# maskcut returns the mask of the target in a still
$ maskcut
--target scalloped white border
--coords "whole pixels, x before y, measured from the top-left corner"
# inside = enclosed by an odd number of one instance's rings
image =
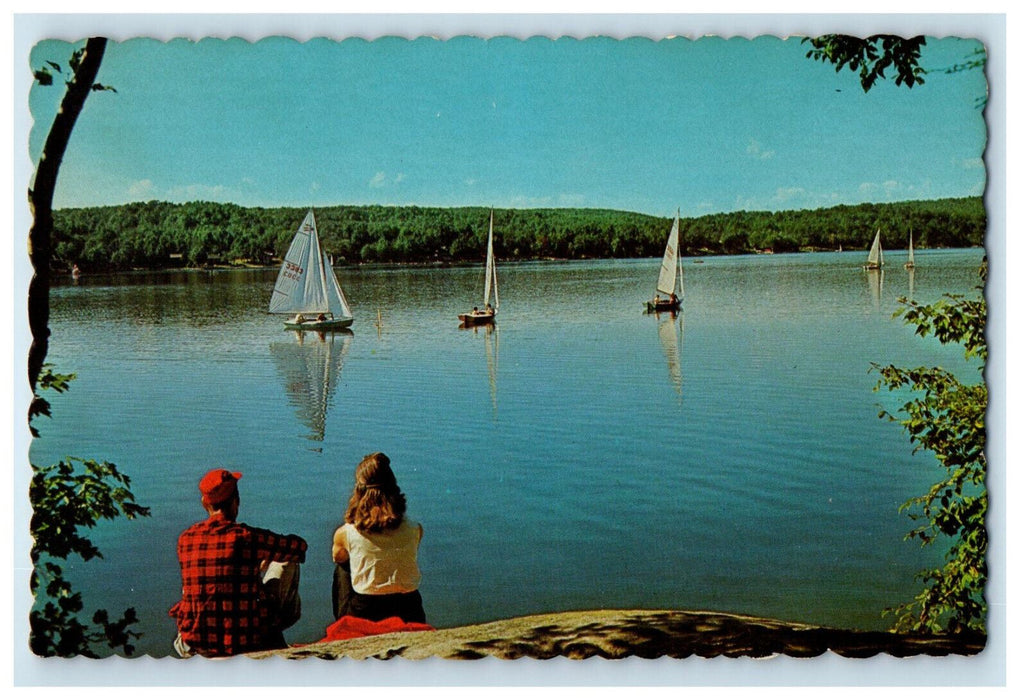
[[[775,686],[937,686],[965,696],[967,686],[1018,686],[1023,678],[1006,632],[1024,628],[1007,614],[1005,584],[1012,579],[1008,533],[1020,523],[1007,520],[1005,494],[1023,494],[1011,485],[1016,472],[1006,475],[1005,463],[1027,464],[1006,451],[1005,422],[1018,426],[1012,414],[1006,415],[1008,379],[1018,379],[1021,371],[1007,364],[1007,309],[1009,305],[1005,271],[1022,246],[1006,239],[1007,142],[1006,14],[958,14],[823,14],[832,3],[799,2],[773,9],[809,14],[665,14],[670,3],[639,0],[627,8],[608,1],[491,3],[488,10],[520,14],[456,14],[483,9],[480,2],[435,2],[425,11],[424,4],[383,0],[363,9],[423,14],[346,14],[333,16],[333,24],[348,36],[565,35],[576,36],[757,35],[761,34],[888,33],[971,36],[982,40],[989,50],[988,171],[989,256],[991,261],[989,338],[992,403],[1001,415],[989,416],[989,464],[993,477],[991,510],[996,522],[1008,524],[992,531],[992,548],[999,556],[992,562],[988,648],[977,657],[851,660],[828,654],[814,660],[788,659],[589,660],[505,661],[493,659],[471,662],[393,660],[386,664],[345,660],[335,662],[237,659],[211,663],[185,663],[171,659],[41,660],[27,648],[27,612],[31,599],[22,583],[27,575],[27,440],[22,421],[29,394],[23,378],[28,342],[23,306],[28,284],[27,249],[18,231],[28,231],[28,209],[23,195],[31,172],[13,153],[21,152],[28,135],[27,95],[30,75],[24,69],[31,44],[41,38],[101,33],[116,40],[143,35],[161,38],[230,35],[253,39],[282,34],[303,38],[325,35],[323,14],[180,14],[185,11],[234,12],[240,3],[157,0],[146,4],[148,13],[175,10],[175,14],[12,14],[8,35],[14,38],[13,52],[3,52],[10,65],[13,125],[12,182],[13,256],[0,256],[0,277],[12,281],[9,329],[13,328],[10,416],[14,490],[5,490],[0,509],[16,516],[4,521],[3,529],[18,526],[4,542],[13,542],[13,576],[3,577],[3,587],[12,586],[13,610],[3,609],[4,627],[14,634],[0,636],[0,657],[13,660],[12,686],[26,689],[32,686],[428,686],[493,687],[481,692],[493,695],[497,686],[707,686],[730,687]],[[17,8],[21,12],[134,12],[141,6],[120,1],[76,3],[59,0]],[[335,3],[295,0],[285,5],[252,0],[245,5],[251,11],[335,12]],[[766,8],[727,0],[716,4],[718,11],[749,11]],[[896,1],[859,3],[867,11],[907,9]],[[912,12],[931,12],[938,4],[913,3]]]

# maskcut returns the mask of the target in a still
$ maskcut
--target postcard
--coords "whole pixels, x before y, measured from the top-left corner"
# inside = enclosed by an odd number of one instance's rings
[[[15,369],[27,366],[29,382],[15,393],[15,671],[17,685],[775,685],[1003,685],[1005,669],[1005,387],[1004,19],[1000,16],[626,15],[181,15],[17,15],[15,77],[15,224]]]

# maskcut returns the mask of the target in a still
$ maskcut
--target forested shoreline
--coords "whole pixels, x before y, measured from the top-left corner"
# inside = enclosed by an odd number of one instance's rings
[[[304,207],[261,208],[210,202],[171,203],[152,201],[113,206],[63,209],[54,212],[53,269],[66,271],[74,264],[89,272],[223,265],[271,265],[281,258],[308,208]],[[825,209],[722,213],[681,219],[681,245],[684,256],[815,250],[866,249],[878,227],[886,249],[905,249],[911,230],[918,249],[983,246],[987,219],[981,197],[878,204],[840,205]],[[343,205],[314,208],[322,245],[338,264],[383,263],[458,263],[482,260],[490,210],[486,207],[441,208],[409,206]],[[496,253],[500,260],[577,259],[660,257],[673,219],[616,210],[563,208],[559,209],[494,209]]]

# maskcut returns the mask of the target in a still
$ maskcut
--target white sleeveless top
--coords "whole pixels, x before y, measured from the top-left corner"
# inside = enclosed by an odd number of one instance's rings
[[[375,533],[362,533],[348,523],[341,528],[349,556],[352,586],[357,593],[375,595],[412,592],[418,589],[421,577],[417,563],[417,554],[421,533],[420,524],[404,518],[396,529]]]

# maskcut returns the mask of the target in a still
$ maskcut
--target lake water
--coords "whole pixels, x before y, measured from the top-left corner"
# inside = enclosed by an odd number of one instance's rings
[[[242,471],[240,521],[305,537],[311,547],[302,574],[303,619],[286,634],[289,642],[316,641],[330,622],[331,534],[341,520],[358,460],[374,450],[389,453],[413,517],[424,524],[422,593],[430,624],[442,627],[547,611],[599,608],[675,608],[739,612],[830,625],[884,629],[881,609],[905,601],[918,587],[912,575],[939,554],[902,540],[909,523],[897,508],[936,479],[933,457],[914,453],[902,428],[878,418],[879,409],[899,405],[903,397],[874,393],[871,363],[948,366],[971,378],[960,351],[917,336],[892,315],[902,294],[933,302],[945,293],[972,294],[983,250],[922,251],[915,274],[902,270],[898,251],[883,274],[862,272],[860,252],[685,259],[684,310],[676,319],[642,314],[658,273],[658,260],[500,264],[500,314],[495,329],[461,330],[456,315],[481,300],[482,270],[474,267],[338,269],[356,317],[351,333],[298,337],[265,311],[277,271],[175,272],[88,277],[52,289],[52,363],[79,376],[67,394],[51,396],[54,419],[37,421],[43,437],[30,446],[33,462],[50,464],[67,455],[111,461],[130,476],[138,502],[152,508],[151,518],[102,524],[92,535],[105,559],[67,567],[71,578],[85,593],[86,608],[138,609],[141,653],[167,655],[176,629],[166,614],[181,588],[174,543],[179,532],[203,516],[196,483],[213,466]]]

